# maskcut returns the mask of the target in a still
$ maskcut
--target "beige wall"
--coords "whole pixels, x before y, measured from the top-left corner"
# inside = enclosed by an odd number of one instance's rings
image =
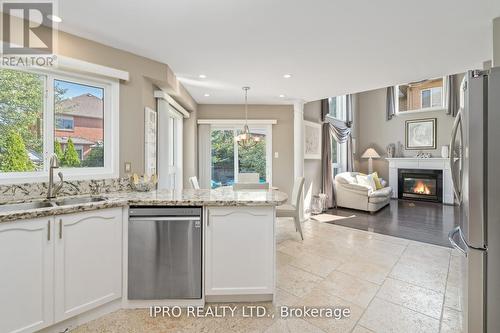
[[[128,71],[130,75],[130,80],[126,82],[122,81],[120,85],[120,175],[124,174],[124,162],[132,162],[132,172],[144,173],[144,110],[146,106],[156,110],[156,103],[152,93],[160,86],[166,90],[171,86],[173,81],[176,88],[169,88],[169,92],[185,107],[191,110],[196,110],[196,104],[189,94],[187,94],[176,80],[168,65],[146,58],[69,34],[60,32],[57,53],[69,57]],[[179,91],[176,97],[175,90]]]
[[[500,66],[500,17],[494,19],[493,24],[493,66]]]
[[[277,119],[277,124],[273,126],[273,146],[272,171],[273,185],[279,187],[280,191],[287,192],[290,196],[293,185],[294,174],[293,167],[293,106],[289,105],[250,105],[248,111],[249,119]],[[197,116],[198,119],[244,119],[244,105],[198,105]],[[194,150],[194,143],[189,146],[185,142],[184,151]],[[275,151],[279,154],[279,158],[274,158]]]
[[[405,134],[405,120],[427,118],[437,118],[437,149],[423,151],[431,153],[433,157],[441,157],[441,146],[449,144],[454,118],[448,115],[443,111],[427,112],[408,114],[401,114],[388,121],[386,119],[386,88],[356,94],[358,95],[358,140],[357,138],[358,157],[369,147],[374,148],[382,157],[386,157],[386,146],[390,143],[397,143],[399,140],[404,146]],[[388,180],[388,162],[383,158],[373,161],[373,167],[384,179]],[[368,166],[367,160],[363,159],[358,159],[359,165],[358,171],[367,172]],[[408,157],[415,156],[416,151],[412,150],[405,150],[404,155]]]

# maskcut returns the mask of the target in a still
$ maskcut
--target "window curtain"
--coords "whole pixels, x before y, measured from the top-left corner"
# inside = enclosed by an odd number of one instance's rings
[[[321,102],[321,109],[322,131],[322,192],[327,195],[325,204],[327,209],[333,207],[334,193],[333,181],[332,160],[331,150],[330,133],[330,126],[328,122],[326,122],[326,118],[329,112],[329,100],[324,98]]]
[[[395,115],[396,114],[395,103],[395,97],[396,99],[395,92],[395,88],[396,87],[392,86],[387,88],[386,108],[386,118],[388,121],[392,119]]]
[[[452,116],[453,118],[457,115],[459,108],[459,94],[456,89],[456,81],[457,79],[455,75],[451,75],[446,77],[446,83],[445,87],[446,91],[446,98],[447,114]]]
[[[352,127],[352,121],[353,117],[352,112],[352,95],[346,95],[346,121],[341,120],[334,118],[329,115],[329,103],[328,99],[322,100],[321,109],[321,113],[323,125],[322,129],[322,191],[327,195],[327,199],[326,203],[328,208],[334,207],[335,197],[333,182],[333,178],[330,141],[332,135],[339,144],[346,143],[347,145],[347,167],[348,171],[353,171],[352,139],[351,135]]]
[[[347,171],[351,172],[354,171],[354,161],[353,156],[352,141],[352,137],[351,132],[352,134],[353,112],[353,108],[352,95],[350,94],[346,96],[346,124],[349,128],[350,129],[349,133],[349,137],[347,143]]]

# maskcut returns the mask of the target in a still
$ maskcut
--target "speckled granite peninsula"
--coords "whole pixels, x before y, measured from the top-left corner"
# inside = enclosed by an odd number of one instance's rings
[[[34,286],[41,288],[40,297],[52,300],[60,306],[60,314],[42,323],[52,331],[69,331],[87,320],[123,308],[147,308],[160,304],[203,307],[206,302],[257,302],[274,300],[276,293],[276,207],[286,202],[287,196],[284,192],[260,190],[234,191],[232,187],[222,187],[213,190],[203,189],[199,190],[189,189],[177,191],[165,190],[142,192],[133,191],[127,179],[101,180],[66,182],[56,198],[47,200],[47,183],[0,186],[0,253],[4,254],[0,262],[10,273],[2,280],[9,290],[19,290],[18,305],[35,303],[33,294],[24,292]],[[40,280],[51,289],[63,291],[60,295],[40,286]]]
[[[0,205],[0,222],[14,221],[54,215],[66,214],[85,211],[131,205],[173,206],[276,206],[285,203],[287,199],[287,194],[277,191],[233,191],[232,188],[224,188],[212,190],[183,190],[182,192],[166,191],[166,190],[146,192],[135,192],[131,191],[129,185],[123,185],[119,188],[127,189],[127,191],[110,192],[107,188],[100,188],[99,194],[94,194],[93,197],[103,200],[93,202],[66,204],[57,204],[58,200],[69,198],[84,198],[89,196],[89,194],[81,194],[77,196],[62,196],[50,202],[51,206],[47,207],[19,210],[14,207],[11,209],[4,205]],[[43,200],[39,198],[29,202],[48,202]],[[25,194],[23,201],[17,200],[15,202],[28,202]],[[29,193],[28,189],[21,193]],[[86,189],[90,187],[85,186]],[[79,187],[72,187],[76,189]]]

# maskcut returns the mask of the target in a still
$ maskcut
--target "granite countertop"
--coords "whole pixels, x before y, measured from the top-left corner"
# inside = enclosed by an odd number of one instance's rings
[[[79,212],[100,209],[126,206],[131,205],[172,206],[275,206],[283,204],[287,201],[287,194],[277,191],[233,191],[231,187],[222,189],[208,190],[193,190],[173,191],[163,190],[147,192],[121,192],[107,193],[101,196],[107,198],[102,201],[60,206],[53,205],[50,207],[38,208],[26,210],[0,211],[0,223],[4,222]],[[82,197],[87,197],[90,195],[83,195]],[[57,199],[67,198],[61,197]]]

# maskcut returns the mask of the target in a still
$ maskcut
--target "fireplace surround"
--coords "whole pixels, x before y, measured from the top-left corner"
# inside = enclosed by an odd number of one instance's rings
[[[399,192],[398,179],[398,170],[401,169],[437,170],[442,170],[442,203],[451,205],[454,204],[453,182],[452,181],[450,164],[448,158],[435,157],[427,158],[405,157],[398,157],[396,158],[385,158],[389,165],[389,172],[388,177],[389,181],[389,185],[393,190],[393,198],[398,199]]]
[[[398,169],[398,198],[400,199],[419,200],[443,203],[443,170],[409,169]]]

